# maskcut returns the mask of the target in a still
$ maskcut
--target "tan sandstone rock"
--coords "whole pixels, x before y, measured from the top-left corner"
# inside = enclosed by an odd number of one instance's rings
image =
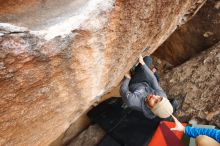
[[[0,145],[23,145],[27,146],[40,145],[48,145],[56,139],[67,130],[70,125],[99,97],[117,85],[122,79],[124,74],[135,62],[139,54],[146,48],[149,54],[156,50],[178,26],[184,23],[203,5],[205,0],[169,0],[165,1],[159,0],[90,0],[86,1],[74,0],[46,0],[42,1],[30,0],[2,0],[0,4],[0,116]]]

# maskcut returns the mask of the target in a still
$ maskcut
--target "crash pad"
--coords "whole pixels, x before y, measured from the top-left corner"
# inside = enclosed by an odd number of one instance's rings
[[[124,104],[123,103],[122,99],[117,97],[113,97],[109,99],[108,99],[92,109],[88,112],[88,115],[91,120],[96,123],[105,130],[108,135],[109,136],[115,140],[119,145],[124,146],[143,146],[148,144],[151,139],[161,120],[162,119],[156,118],[152,119],[148,119],[144,116],[142,112],[136,111],[129,108]],[[105,142],[107,141],[102,140]]]
[[[172,131],[169,129],[175,127],[175,122],[161,121],[148,146],[185,146],[185,145],[182,140],[183,134],[185,133],[177,131]],[[186,126],[186,123],[181,123],[185,126]]]

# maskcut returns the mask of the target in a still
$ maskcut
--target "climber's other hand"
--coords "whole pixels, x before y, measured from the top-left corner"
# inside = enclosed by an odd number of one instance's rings
[[[139,63],[143,65],[146,63],[144,61],[142,55],[140,55],[139,58]]]
[[[127,78],[131,79],[131,77],[130,73],[126,73],[125,76]]]
[[[179,131],[184,132],[185,128],[177,119],[177,118],[172,115],[171,115],[175,122],[175,127],[170,129],[171,130]]]

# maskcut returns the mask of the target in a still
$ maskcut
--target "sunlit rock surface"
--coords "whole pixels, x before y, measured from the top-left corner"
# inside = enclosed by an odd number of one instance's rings
[[[0,145],[48,145],[59,137],[96,99],[114,87],[120,82],[124,75],[135,62],[139,54],[146,48],[149,55],[159,46],[164,42],[167,38],[178,26],[183,24],[204,4],[204,0],[168,0],[164,1],[160,0],[83,0],[46,0],[42,1],[32,0],[2,0],[0,4],[0,116]]]
[[[211,48],[205,51],[183,64],[175,68],[164,75],[161,80],[161,84],[169,96],[170,97],[174,97],[178,100],[181,105],[176,114],[183,121],[188,121],[193,119],[203,124],[211,124],[220,127],[220,42]]]

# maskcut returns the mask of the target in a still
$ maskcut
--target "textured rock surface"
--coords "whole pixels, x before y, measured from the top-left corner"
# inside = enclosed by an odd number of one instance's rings
[[[210,49],[204,52],[196,57],[174,69],[168,73],[163,76],[161,80],[161,84],[162,86],[170,97],[175,97],[182,104],[180,108],[176,114],[184,121],[188,121],[192,119],[196,119],[199,123],[213,124],[220,127],[220,42],[214,46]]]
[[[90,125],[88,129],[84,130],[81,134],[72,140],[67,146],[96,146],[98,144],[105,134],[105,132],[97,125]]]
[[[66,146],[69,142],[72,139],[78,135],[84,130],[88,128],[88,127],[91,123],[90,119],[88,118],[87,113],[88,111],[84,112],[86,113],[81,114],[79,118],[70,125],[69,127],[64,133],[60,134],[59,138],[58,138],[49,145],[52,146],[62,146],[62,145]]]
[[[65,132],[70,125],[99,97],[119,83],[125,73],[134,63],[139,53],[147,46],[149,55],[176,29],[177,26],[182,24],[200,8],[204,1],[200,0],[185,0],[177,1],[169,0],[165,1],[159,0],[123,0],[97,0],[81,1],[80,4],[75,4],[80,1],[60,0],[53,1],[48,0],[44,1],[38,1],[2,0],[0,6],[0,21],[5,23],[0,23],[0,130],[0,145],[48,145]],[[29,28],[23,28],[6,24],[11,23]],[[54,9],[60,13],[53,15]]]
[[[176,65],[180,64],[199,53],[200,52],[210,47],[220,41],[220,28],[219,30],[220,22],[220,1],[218,0],[208,0],[206,3],[190,21],[180,27],[162,44],[154,54],[155,55],[159,57],[168,61],[174,65]]]

